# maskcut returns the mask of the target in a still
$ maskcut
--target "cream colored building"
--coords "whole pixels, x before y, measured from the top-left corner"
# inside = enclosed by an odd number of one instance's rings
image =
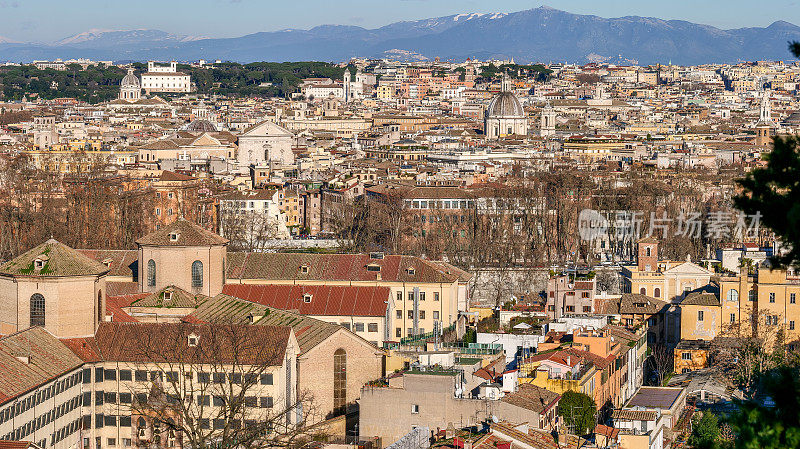
[[[106,276],[109,271],[108,267],[55,240],[51,239],[0,266],[0,334],[7,335],[34,326],[41,326],[59,338],[79,337],[93,335],[98,325],[105,318]]]
[[[225,282],[226,252],[227,240],[181,218],[173,223],[138,240],[138,258],[139,288],[141,292],[155,292],[172,285],[191,293],[212,296],[220,293]]]

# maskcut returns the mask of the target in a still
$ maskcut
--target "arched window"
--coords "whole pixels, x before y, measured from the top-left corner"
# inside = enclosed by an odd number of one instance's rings
[[[656,298],[660,298],[660,294],[661,294],[660,288],[656,287],[654,290],[654,297]]]
[[[145,420],[141,417],[139,417],[137,421],[137,434],[139,439],[145,439],[146,437],[146,424]]]
[[[334,398],[334,412],[338,414],[345,411],[344,408],[347,402],[346,395],[347,391],[346,360],[346,351],[341,348],[335,351],[334,356],[334,384],[333,388]]]
[[[645,287],[641,287],[640,290],[640,294],[645,295],[646,295],[646,289]]]
[[[147,286],[154,287],[156,284],[156,265],[154,260],[150,259],[147,263]]]
[[[30,326],[45,326],[45,300],[44,296],[38,293],[36,293],[31,296],[30,301]]]
[[[732,289],[728,291],[727,296],[727,300],[730,301],[738,301],[739,297],[738,291],[736,289]]]
[[[192,263],[191,269],[192,281],[192,287],[203,287],[203,262],[197,260]]]
[[[650,247],[646,247],[645,249],[645,253],[647,257],[651,256],[651,249]]]
[[[103,321],[103,307],[102,294],[102,290],[98,290],[97,303],[97,309],[98,323]]]

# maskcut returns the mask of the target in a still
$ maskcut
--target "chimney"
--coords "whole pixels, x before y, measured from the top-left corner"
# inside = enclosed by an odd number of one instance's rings
[[[31,363],[31,357],[29,356],[16,356],[16,359],[25,364],[27,364],[26,365]]]

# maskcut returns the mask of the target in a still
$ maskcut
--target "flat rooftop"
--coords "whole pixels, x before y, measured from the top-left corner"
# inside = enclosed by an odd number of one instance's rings
[[[683,392],[683,388],[669,387],[641,387],[637,393],[633,396],[626,406],[626,408],[637,407],[668,409],[673,405]]]

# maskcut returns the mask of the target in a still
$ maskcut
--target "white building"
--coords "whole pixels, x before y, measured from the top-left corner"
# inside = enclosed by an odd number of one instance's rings
[[[141,80],[142,87],[147,94],[154,92],[168,92],[187,93],[191,91],[191,84],[190,75],[177,71],[177,64],[174,60],[167,64],[158,63],[153,61],[148,61],[148,71],[142,75]]]
[[[238,162],[240,167],[244,168],[253,165],[260,166],[274,164],[285,166],[294,164],[294,156],[291,149],[294,136],[292,132],[270,121],[266,121],[245,129],[238,138]]]

